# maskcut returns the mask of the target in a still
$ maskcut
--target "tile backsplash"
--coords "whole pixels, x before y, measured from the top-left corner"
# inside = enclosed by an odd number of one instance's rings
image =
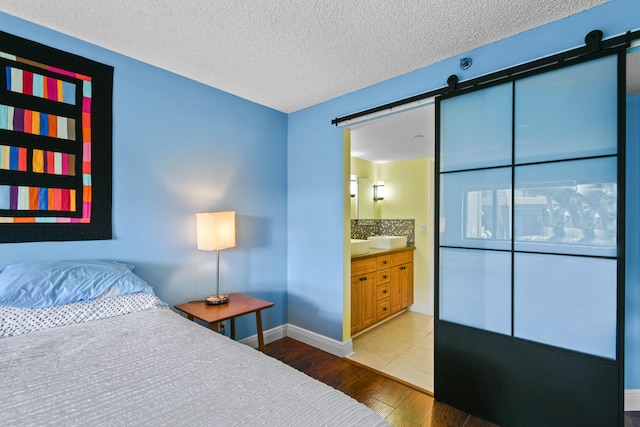
[[[366,239],[370,236],[378,235],[407,236],[407,244],[411,246],[415,244],[415,219],[380,219],[378,220],[351,220],[351,239]]]

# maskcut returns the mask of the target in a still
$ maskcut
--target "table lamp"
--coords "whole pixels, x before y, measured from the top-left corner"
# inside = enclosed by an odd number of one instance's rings
[[[221,211],[223,212],[201,213],[197,213],[197,246],[198,250],[215,250],[217,254],[217,269],[216,294],[205,298],[205,303],[214,305],[223,304],[229,302],[229,295],[220,295],[220,269],[219,262],[220,250],[236,246],[235,227],[235,211]]]

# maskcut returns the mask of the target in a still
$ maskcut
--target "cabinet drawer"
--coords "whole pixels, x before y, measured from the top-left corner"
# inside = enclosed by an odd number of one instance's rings
[[[380,299],[388,298],[390,295],[390,288],[388,284],[382,284],[384,285],[379,285],[378,284],[376,294],[377,292],[377,300],[382,300]]]
[[[378,271],[377,282],[379,285],[390,282],[390,271],[389,269],[386,269]]]
[[[377,262],[377,269],[380,270],[385,269],[390,267],[390,255],[384,255],[376,258]]]
[[[376,320],[378,321],[385,318],[391,314],[390,305],[390,298],[387,298],[377,301]]]
[[[376,271],[377,264],[376,263],[376,258],[368,258],[363,260],[351,261],[351,276],[356,276]]]
[[[413,251],[406,251],[402,252],[396,253],[390,255],[390,262],[389,266],[394,266],[403,264],[408,263],[413,261]]]

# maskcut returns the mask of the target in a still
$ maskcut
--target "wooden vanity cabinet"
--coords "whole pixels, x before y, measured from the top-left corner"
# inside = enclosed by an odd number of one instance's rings
[[[353,334],[370,326],[376,322],[377,279],[376,264],[375,259],[365,259],[352,262],[351,293],[351,333]]]
[[[351,278],[351,333],[354,334],[370,326],[407,307],[413,303],[413,251],[409,250],[376,256],[352,261]]]
[[[392,288],[391,291],[392,295],[392,314],[407,307],[413,303],[413,290],[414,286],[413,275],[413,252],[402,252],[391,255],[391,267],[390,272]]]
[[[387,268],[389,261],[388,257],[378,257],[384,260],[378,259],[377,262],[378,268],[382,268],[377,271],[377,288],[376,311],[376,321],[383,319],[391,314],[391,307],[390,303],[391,293],[390,278],[391,276],[389,267]]]
[[[411,262],[399,267],[401,271],[401,275],[402,297],[402,302],[401,309],[406,308],[413,304],[414,298],[414,281],[413,279],[414,275],[413,262]]]

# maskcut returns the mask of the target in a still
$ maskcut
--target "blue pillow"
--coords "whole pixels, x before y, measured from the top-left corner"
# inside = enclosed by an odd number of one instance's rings
[[[133,266],[113,261],[42,261],[16,264],[8,266],[0,272],[0,306],[6,305],[23,308],[31,308],[50,307],[82,301],[86,301],[98,298],[130,294],[138,292],[153,294],[153,289],[142,279],[132,272]]]

